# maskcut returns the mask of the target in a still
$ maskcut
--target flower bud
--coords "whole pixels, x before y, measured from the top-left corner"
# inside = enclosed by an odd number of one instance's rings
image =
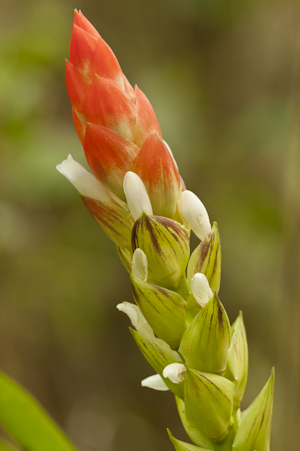
[[[185,376],[186,370],[185,366],[183,364],[177,363],[173,363],[164,368],[163,372],[163,376],[170,379],[170,381],[177,384],[183,381]]]
[[[71,155],[69,154],[67,159],[60,164],[56,166],[56,169],[69,180],[78,191],[82,195],[97,200],[104,202],[112,202],[112,199],[108,192],[100,182],[79,163],[73,159]]]
[[[148,274],[148,263],[147,258],[145,254],[140,248],[136,249],[133,255],[132,264],[132,274],[133,278],[140,280],[142,282],[147,282]]]
[[[275,374],[273,369],[270,378],[258,396],[246,410],[242,414],[242,420],[238,428],[233,444],[233,451],[270,451],[270,440],[273,406],[274,386]]]
[[[123,186],[129,209],[134,220],[135,221],[140,217],[143,212],[151,216],[153,213],[150,199],[143,182],[139,176],[133,172],[129,171],[124,176]]]
[[[141,385],[142,387],[146,387],[159,391],[168,391],[169,389],[159,374],[155,374],[146,378],[141,381]]]
[[[163,371],[166,366],[170,364],[175,362],[180,363],[181,361],[179,354],[172,350],[166,343],[159,339],[155,339],[154,342],[148,340],[142,335],[133,329],[129,329],[132,335],[138,346],[145,358],[155,371],[160,375],[167,386],[172,392],[181,398],[183,397],[183,383],[175,384],[168,379],[163,377]]]
[[[174,438],[174,437],[168,429],[167,429],[169,436],[170,439],[176,451],[209,451],[206,449],[197,447],[197,446],[187,443],[184,442]]]
[[[205,275],[201,273],[196,273],[191,282],[191,291],[197,302],[201,307],[204,307],[209,301],[213,296],[213,292],[210,288],[208,281]]]
[[[248,349],[246,333],[243,321],[242,312],[240,312],[238,317],[232,326],[232,335],[231,344],[228,353],[228,366],[235,380],[235,385],[236,383],[234,398],[237,404],[241,402],[244,392],[247,381],[248,371]]]
[[[179,223],[168,218],[155,216],[150,217],[144,214],[135,222],[132,232],[132,249],[141,248],[147,256],[149,273],[148,277],[148,281],[156,285],[161,285],[167,288],[173,289],[178,287],[181,279],[184,275],[189,256],[189,240],[188,231]]]
[[[197,370],[214,373],[219,373],[225,370],[227,363],[228,351],[230,344],[231,333],[230,330],[230,324],[225,309],[215,294],[208,303],[196,316],[186,330],[181,340],[179,351],[183,356],[190,367]]]
[[[149,284],[141,281],[134,277],[131,277],[131,286],[135,302],[139,306],[145,317],[158,337],[165,341],[174,349],[178,348],[182,335],[186,327],[185,312],[185,308],[186,304],[180,295],[170,290]]]
[[[191,291],[191,281],[196,273],[201,273],[205,275],[213,292],[219,292],[221,272],[221,250],[220,241],[217,223],[215,221],[211,231],[197,248],[193,252],[190,259],[187,270],[187,276],[190,293]]]
[[[124,302],[117,305],[117,310],[124,312],[128,316],[136,330],[148,340],[153,342],[155,337],[153,331],[140,310],[138,306],[128,302]]]
[[[187,368],[184,386],[184,396],[186,411],[186,416],[189,421],[200,429],[205,435],[211,439],[221,439],[228,431],[228,427],[232,421],[233,401],[234,384],[226,378],[213,374],[205,373]]]
[[[206,208],[197,196],[192,192],[188,190],[184,190],[181,194],[178,204],[180,214],[184,222],[188,224],[198,238],[202,240],[206,237],[211,230],[211,227],[208,214]]]

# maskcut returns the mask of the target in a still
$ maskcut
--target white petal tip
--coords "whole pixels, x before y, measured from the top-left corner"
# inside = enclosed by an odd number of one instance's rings
[[[179,211],[182,218],[190,227],[198,238],[202,240],[206,237],[211,230],[211,226],[209,218],[207,211],[205,207],[199,198],[192,192],[188,190],[182,191],[182,193],[178,202]]]
[[[160,375],[156,374],[155,375],[147,377],[147,378],[141,381],[141,386],[144,387],[150,388],[159,391],[167,391],[169,390],[167,386],[163,380]]]
[[[196,273],[192,279],[191,282],[191,290],[193,295],[200,306],[203,307],[208,303],[213,296],[213,293],[210,287],[208,280],[204,274],[200,273]]]
[[[173,363],[166,366],[163,371],[163,375],[165,378],[169,378],[170,381],[177,384],[183,381],[185,376],[186,370],[185,366],[183,364],[177,363]]]
[[[135,173],[129,170],[124,176],[123,187],[125,194],[127,202],[129,209],[135,222],[141,215],[144,211],[148,215],[153,215],[153,212],[150,199],[143,182],[141,178]]]

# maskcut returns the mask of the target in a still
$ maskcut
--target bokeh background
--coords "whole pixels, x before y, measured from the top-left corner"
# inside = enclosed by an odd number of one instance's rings
[[[221,297],[232,322],[241,308],[244,315],[250,350],[249,380],[243,404],[246,408],[268,379],[272,365],[276,366],[276,392],[271,451],[299,451],[300,435],[300,241],[299,237],[300,221],[300,101],[299,78],[300,49],[299,4],[296,0],[76,0],[1,0],[0,31],[0,288],[0,367],[34,394],[82,451],[173,450],[165,431],[168,426],[177,438],[186,439],[176,412],[172,395],[140,388],[140,380],[153,373],[128,333],[129,320],[114,308],[118,302],[132,299],[127,275],[116,255],[115,248],[85,209],[76,191],[54,168],[69,154],[85,165],[83,152],[73,127],[64,78],[64,57],[68,57],[68,48],[74,8],[80,8],[114,50],[129,81],[142,89],[153,104],[165,139],[171,147],[188,187],[202,199],[212,219],[218,221],[221,232],[223,259]]]

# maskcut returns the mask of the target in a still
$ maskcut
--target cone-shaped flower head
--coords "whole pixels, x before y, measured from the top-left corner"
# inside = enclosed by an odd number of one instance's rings
[[[188,190],[184,190],[181,195],[178,203],[179,209],[180,214],[183,220],[193,231],[198,238],[202,240],[206,237],[211,230],[211,227],[209,217],[207,211],[205,207],[198,197],[192,192]]]
[[[130,171],[135,172],[143,181],[153,206],[154,214],[173,218],[182,188],[182,184],[176,163],[169,148],[162,139],[159,125],[151,104],[143,92],[136,86],[134,90],[123,73],[116,57],[111,49],[81,12],[75,11],[70,44],[70,61],[66,60],[66,84],[72,107],[74,124],[79,137],[83,145],[87,161],[96,178],[111,192],[124,201],[128,182],[123,185],[124,175]],[[130,209],[136,221],[136,210]],[[149,208],[143,211],[150,213]]]

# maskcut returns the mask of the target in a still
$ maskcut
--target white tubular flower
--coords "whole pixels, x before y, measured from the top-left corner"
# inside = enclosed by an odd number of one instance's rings
[[[148,341],[154,341],[155,337],[152,329],[146,320],[138,306],[134,304],[127,302],[122,302],[116,306],[118,310],[125,313],[129,318],[132,324],[139,333],[145,337]]]
[[[186,368],[183,364],[177,363],[173,363],[166,366],[163,371],[163,375],[165,378],[169,378],[170,381],[177,384],[183,381],[185,377],[186,369]]]
[[[155,390],[162,391],[168,391],[169,389],[159,374],[155,374],[155,375],[150,376],[141,381],[141,385],[144,387],[147,387]]]
[[[188,190],[184,190],[181,195],[178,204],[180,214],[182,218],[190,227],[198,238],[202,240],[206,237],[211,230],[211,226],[209,218],[207,211],[205,207],[198,197],[192,192]]]
[[[132,276],[136,278],[143,282],[147,282],[148,274],[148,262],[147,257],[143,251],[139,248],[137,248],[134,253],[133,255],[132,264]]]
[[[153,212],[150,199],[143,182],[141,178],[135,173],[129,170],[125,175],[123,183],[123,186],[129,209],[135,222],[140,216],[144,212],[148,215],[153,215]]]
[[[205,275],[201,273],[196,273],[191,281],[191,291],[197,302],[201,307],[204,307],[210,300],[213,296],[213,293],[211,289],[208,281]]]
[[[99,180],[98,180],[79,163],[73,159],[71,155],[69,154],[67,159],[60,164],[56,166],[57,170],[68,179],[79,192],[83,196],[87,197],[104,202],[112,202],[112,199],[110,195]]]

